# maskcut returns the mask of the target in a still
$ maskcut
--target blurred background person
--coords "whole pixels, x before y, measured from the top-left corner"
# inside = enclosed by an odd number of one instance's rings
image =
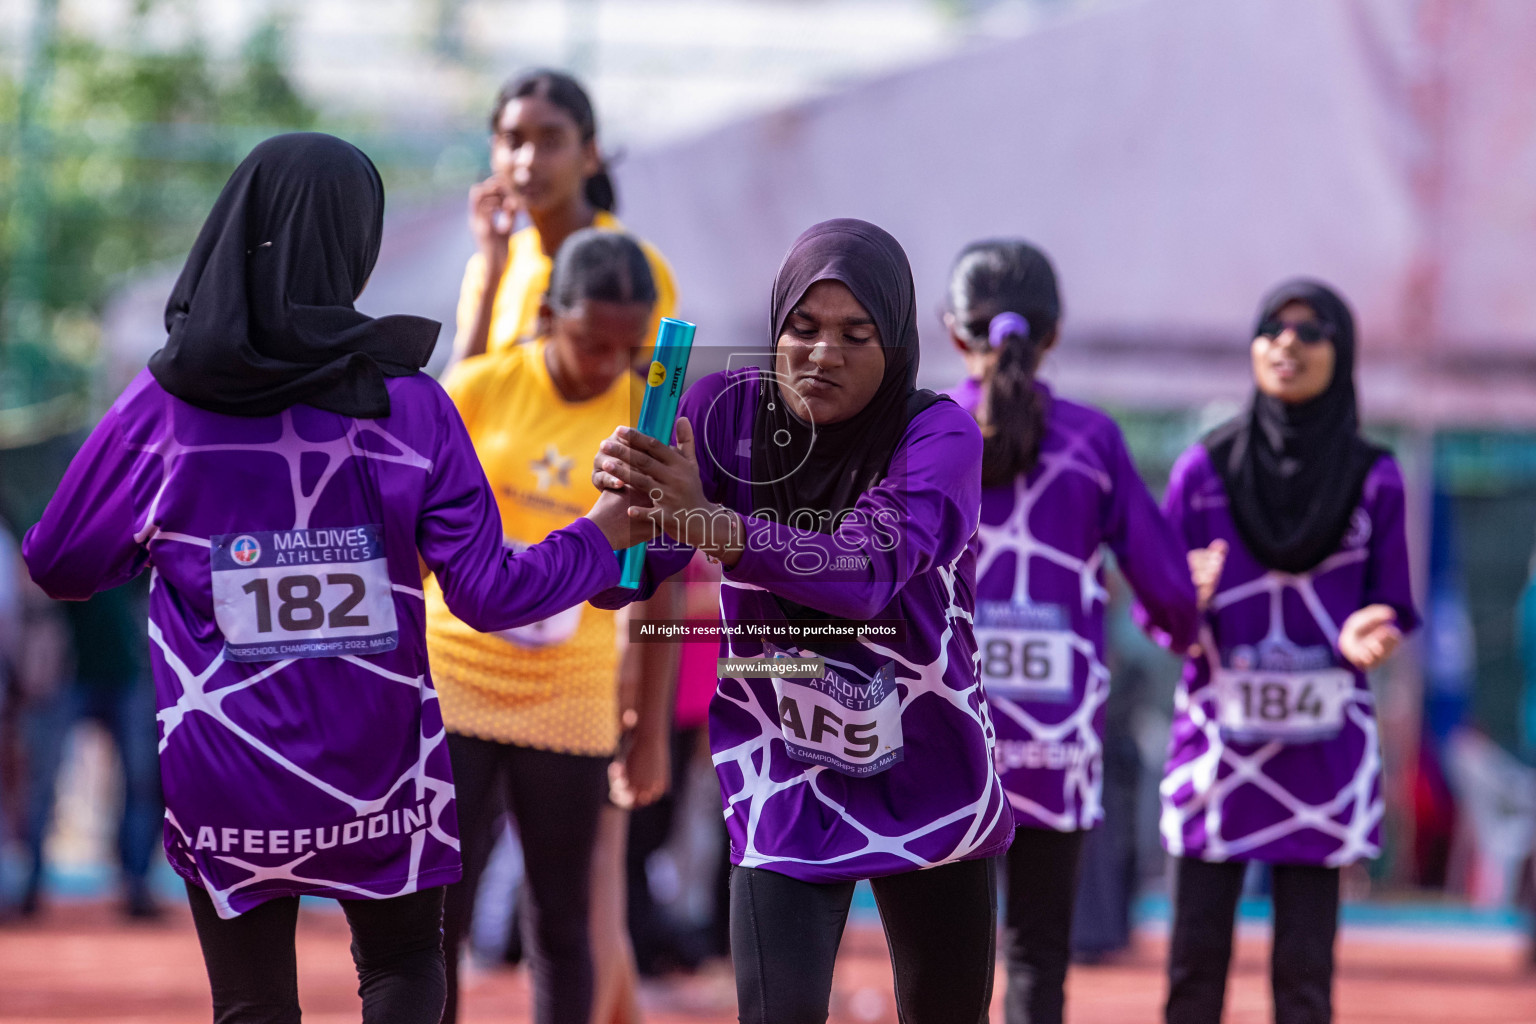
[[[609,795],[601,809],[592,861],[590,934],[593,954],[594,984],[591,1018],[593,1024],[636,1024],[640,1020],[639,975],[627,921],[628,895],[627,863],[632,811],[644,811],[669,794],[674,772],[672,746],[667,739],[672,733],[679,645],[670,642],[641,644],[629,642],[629,622],[649,617],[673,617],[682,610],[682,582],[667,582],[650,601],[628,606],[615,613],[621,653],[618,682],[621,734],[614,759],[609,765]]]
[[[671,842],[687,843],[679,830],[689,824],[683,813],[689,800],[697,796],[688,788],[696,759],[708,762],[707,709],[717,687],[718,638],[692,639],[679,643],[678,681],[671,736],[671,784],[666,794],[650,806],[638,809],[631,816],[627,857],[628,927],[639,973],[650,978],[675,970],[692,970],[709,956],[727,956],[728,846],[722,829],[707,847],[716,855],[675,880],[679,887],[708,891],[702,901],[709,909],[703,922],[684,921],[657,900],[651,885],[649,867],[652,856]],[[683,570],[684,617],[694,624],[718,623],[721,574],[718,566],[698,552]]]
[[[585,89],[571,74],[546,69],[527,72],[506,83],[497,95],[491,117],[491,176],[471,188],[469,220],[477,251],[468,261],[461,286],[451,364],[479,354],[503,352],[540,334],[539,313],[549,287],[554,256],[573,233],[589,229],[618,232],[617,196],[598,138],[594,108]],[[608,873],[593,883],[603,898],[592,909],[606,924],[590,931],[596,942],[599,1012],[612,998],[623,1002],[633,976],[622,913],[624,878],[610,877],[624,856],[626,825],[617,820],[625,809],[616,806],[601,815],[595,870]],[[660,319],[675,312],[676,292],[670,267],[653,246],[640,242],[650,269],[654,296],[650,317],[630,356],[643,369]],[[630,662],[627,694],[636,694],[635,663]],[[512,956],[521,955],[521,935],[510,938]],[[639,411],[636,403],[620,421],[632,422]],[[615,794],[620,801],[631,799],[622,789]],[[527,885],[517,890],[527,902]],[[517,841],[505,833],[499,843]]]
[[[27,865],[20,906],[23,916],[38,912],[45,887],[45,842],[52,822],[63,755],[75,726],[86,719],[99,722],[111,737],[121,771],[122,803],[118,816],[116,851],[124,913],[133,918],[154,918],[161,912],[150,885],[150,867],[159,844],[162,818],[155,697],[143,624],[147,616],[147,580],[139,579],[83,601],[61,604],[71,637],[72,668],[63,684],[47,693],[33,693],[25,704],[22,721],[27,766],[26,839]]]
[[[1527,750],[1536,750],[1536,550],[1533,550],[1525,584],[1520,593],[1514,612],[1514,627],[1524,684],[1522,695],[1522,737]]]
[[[1206,615],[1199,653],[1191,653],[1179,688],[1162,791],[1164,843],[1175,860],[1174,918],[1169,953],[1168,1024],[1218,1024],[1222,1016],[1236,910],[1248,863],[1258,860],[1272,867],[1274,920],[1271,978],[1275,1024],[1322,1024],[1332,1019],[1332,985],[1342,866],[1380,855],[1382,803],[1374,697],[1364,673],[1384,663],[1419,620],[1410,585],[1403,482],[1395,458],[1360,435],[1356,398],[1354,319],[1342,298],[1324,285],[1298,278],[1276,287],[1262,302],[1250,348],[1255,387],[1248,408],[1190,448],[1176,464],[1165,501],[1166,515],[1185,544]]]
[[[24,624],[24,587],[29,584],[15,538],[4,518],[0,516],[0,921],[12,914],[11,880],[7,869],[9,848],[11,844],[13,791],[11,772],[12,759],[11,738],[13,733],[12,716],[17,694],[17,671],[21,656]]]
[[[1522,738],[1527,751],[1536,750],[1536,549],[1533,549],[1526,582],[1514,611],[1514,629],[1524,685],[1522,692]],[[1531,933],[1527,950],[1528,964],[1536,970],[1536,848],[1532,849],[1527,866],[1526,897],[1527,912],[1531,912]]]
[[[946,327],[971,372],[951,394],[976,417],[984,435],[980,524],[976,536],[976,627],[982,677],[997,733],[994,760],[1016,820],[1013,844],[999,860],[1006,878],[1003,956],[1007,965],[1006,1013],[1009,1024],[1061,1024],[1082,839],[1103,819],[1105,706],[1112,684],[1104,653],[1107,604],[1101,548],[1108,546],[1154,623],[1187,647],[1197,630],[1195,597],[1182,551],[1130,459],[1118,426],[1097,409],[1058,397],[1036,374],[1057,340],[1061,308],[1055,271],[1042,251],[1020,240],[976,242],[961,252],[950,275]]]
[[[621,688],[635,691],[636,722],[611,784],[633,804],[649,803],[666,789],[668,770],[668,729],[677,658],[672,644],[628,644],[615,612],[581,605],[536,623],[497,634],[481,634],[451,615],[434,580],[428,583],[428,641],[456,782],[465,877],[449,888],[443,923],[450,989],[443,1020],[457,1021],[461,991],[459,963],[479,877],[487,862],[503,810],[514,820],[524,853],[526,953],[533,973],[534,1019],[541,1024],[589,1024],[597,984],[607,982],[603,996],[623,991],[628,934],[622,927],[622,846],[627,823],[604,812],[609,805],[610,769],[621,735]],[[532,340],[462,361],[443,381],[461,415],[497,496],[504,538],[514,546],[533,544],[569,520],[568,508],[588,507],[598,494],[584,468],[616,424],[632,422],[645,385],[629,364],[649,331],[658,295],[648,259],[633,237],[590,227],[570,235],[560,249]],[[601,841],[606,852],[595,860],[615,873],[604,884],[615,926],[595,939],[591,933],[594,851]],[[670,590],[629,613],[670,617]],[[594,951],[608,972],[595,974]]]
[[[512,79],[498,93],[491,117],[491,176],[469,190],[469,223],[478,249],[467,264],[461,288],[452,361],[503,350],[535,335],[541,302],[549,283],[553,256],[573,232],[593,227],[609,231],[623,230],[615,215],[618,199],[599,145],[594,110],[586,92],[572,76],[553,70],[537,70]],[[677,298],[670,267],[654,248],[642,242],[656,295],[651,318],[636,350],[638,360],[654,339],[659,319],[673,315]],[[527,219],[527,226],[517,229],[520,216]]]
[[[1091,965],[1103,963],[1131,946],[1133,938],[1133,910],[1139,895],[1143,864],[1138,845],[1142,790],[1146,775],[1137,733],[1141,720],[1160,696],[1155,679],[1168,655],[1139,629],[1131,614],[1132,597],[1118,571],[1105,574],[1109,597],[1105,617],[1105,660],[1112,682],[1104,704],[1102,806],[1103,822],[1084,836],[1079,861],[1079,877],[1071,927],[1071,949],[1074,963]],[[1155,870],[1161,870],[1161,857],[1155,863]]]

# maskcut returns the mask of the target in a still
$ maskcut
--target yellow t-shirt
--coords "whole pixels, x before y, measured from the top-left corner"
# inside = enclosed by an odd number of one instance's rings
[[[451,615],[434,578],[427,583],[427,636],[430,661],[445,725],[453,733],[567,753],[606,757],[615,750],[619,730],[616,677],[619,647],[614,612],[583,604],[534,624],[494,635],[477,632]],[[589,478],[596,449],[618,424],[635,422],[646,382],[627,372],[603,395],[580,402],[567,402],[556,389],[545,362],[545,339],[462,361],[442,381],[464,420],[499,506],[504,538],[515,544],[533,544],[587,512],[599,494]]]
[[[535,335],[539,305],[548,288],[553,262],[543,251],[541,237],[536,227],[530,225],[512,234],[509,240],[508,260],[493,306],[486,352],[500,352]],[[673,316],[676,309],[676,290],[670,266],[656,249],[644,241],[639,241],[651,267],[657,294],[655,309],[646,338],[648,345],[654,343],[660,319]],[[468,333],[481,301],[485,273],[483,256],[476,252],[468,261],[462,283],[456,319],[458,336]],[[618,219],[606,211],[597,211],[592,227],[612,231],[624,231]]]

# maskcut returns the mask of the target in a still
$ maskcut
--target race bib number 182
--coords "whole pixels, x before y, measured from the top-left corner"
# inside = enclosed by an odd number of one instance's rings
[[[292,658],[379,654],[398,646],[397,621],[379,525],[353,527],[265,531],[220,535],[211,538],[211,567],[215,620],[225,638],[225,658],[242,663]]]

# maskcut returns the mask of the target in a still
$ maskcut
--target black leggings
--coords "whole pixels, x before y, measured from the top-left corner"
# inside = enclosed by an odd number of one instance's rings
[[[651,893],[647,868],[649,858],[666,844],[677,824],[685,800],[692,756],[704,727],[673,731],[670,739],[671,759],[670,783],[666,794],[651,804],[636,808],[630,813],[625,858],[628,933],[641,976],[659,975],[672,961],[686,961],[697,952],[684,949],[679,927]]]
[[[339,899],[352,931],[351,952],[357,968],[364,1024],[434,1024],[440,1017],[445,991],[442,929],[443,887],[436,887],[416,893],[382,900]],[[187,883],[187,891],[212,990],[215,1024],[298,1024],[301,1018],[298,998],[295,936],[299,897],[271,899],[234,918],[221,920],[205,888]]]
[[[1005,1003],[1007,1024],[1062,1024],[1064,1008],[1064,984],[1071,956],[1071,930],[1084,831],[1063,832],[1027,827],[1016,828],[1012,846],[1002,860],[1007,876],[1004,946],[1008,983]]]
[[[463,880],[448,887],[443,920],[448,989],[442,1021],[452,1024],[458,1019],[458,967],[460,946],[469,929],[477,885],[490,855],[503,808],[511,812],[523,846],[529,958],[533,984],[535,1024],[589,1024],[594,976],[589,940],[590,874],[599,813],[608,795],[608,758],[557,753],[448,733],[448,744],[455,783],[463,868]]]
[[[991,861],[973,860],[870,880],[890,948],[899,1020],[904,1024],[985,1024],[991,998],[995,949],[995,886]],[[730,875],[730,928],[741,1024],[824,1024],[828,1017],[835,959],[855,889],[855,882],[820,884],[800,881],[770,870],[737,867]]]
[[[1170,983],[1166,1014],[1167,1024],[1220,1024],[1232,947],[1235,916],[1247,862],[1209,863],[1184,856],[1176,860],[1174,916],[1169,965]],[[1339,869],[1316,866],[1275,864],[1272,871],[1274,920],[1271,971],[1275,1024],[1327,1024],[1332,1019],[1331,994],[1339,900]]]

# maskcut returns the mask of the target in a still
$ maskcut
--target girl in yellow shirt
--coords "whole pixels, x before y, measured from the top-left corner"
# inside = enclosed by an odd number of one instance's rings
[[[466,268],[461,289],[452,361],[505,349],[534,335],[541,300],[549,281],[552,257],[571,234],[588,226],[615,232],[623,230],[613,213],[616,206],[615,190],[598,148],[594,111],[586,93],[574,77],[543,69],[514,78],[500,90],[491,117],[491,176],[469,189],[469,225],[478,245]],[[657,293],[644,342],[654,339],[659,318],[674,314],[677,299],[671,269],[654,248],[641,241]],[[526,215],[529,225],[514,232],[518,215]]]
[[[672,645],[649,644],[624,647],[614,612],[582,605],[540,622],[495,634],[480,634],[451,615],[434,581],[427,585],[427,640],[456,785],[464,875],[447,893],[443,927],[449,991],[444,1022],[456,1020],[459,946],[468,926],[475,888],[491,850],[502,805],[510,811],[522,841],[530,907],[535,1015],[537,1024],[587,1024],[594,997],[594,959],[589,921],[593,856],[620,731],[619,682],[632,682],[638,692],[633,742],[614,770],[619,789],[646,803],[666,788],[670,699],[677,666]],[[597,495],[588,468],[600,442],[619,424],[635,422],[645,383],[629,371],[633,354],[646,340],[657,292],[646,255],[629,235],[587,228],[568,237],[558,254],[535,340],[462,361],[442,381],[463,418],[496,498],[507,544],[532,545],[570,520],[569,507],[589,508]],[[634,614],[665,614],[662,596]]]

